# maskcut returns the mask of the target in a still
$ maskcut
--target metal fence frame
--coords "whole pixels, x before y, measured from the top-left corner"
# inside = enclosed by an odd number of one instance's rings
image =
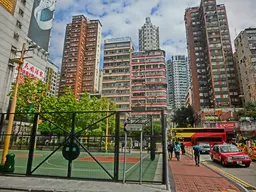
[[[38,168],[53,154],[60,148],[61,148],[66,141],[70,140],[71,145],[76,139],[80,145],[80,147],[84,149],[101,167],[111,178],[110,180],[118,182],[122,180],[119,177],[119,168],[120,160],[119,162],[120,152],[120,115],[121,113],[148,112],[155,112],[159,113],[161,118],[162,138],[161,137],[162,143],[162,166],[163,164],[162,171],[162,184],[168,184],[168,171],[167,148],[167,143],[166,120],[166,115],[164,114],[164,110],[158,111],[153,111],[94,111],[74,112],[46,112],[34,113],[33,121],[33,125],[31,130],[30,137],[29,151],[26,172],[25,176],[29,177],[34,176],[38,176],[32,173]],[[115,132],[114,139],[115,137],[114,152],[114,172],[113,176],[103,167],[100,164],[93,156],[77,139],[78,132],[75,132],[76,122],[76,114],[80,113],[107,113],[108,115],[102,119],[83,129],[82,131],[86,129],[91,126],[95,125],[100,122],[109,117],[115,115]],[[60,145],[45,159],[39,164],[36,168],[32,169],[34,152],[34,147],[36,142],[38,118],[46,113],[48,114],[55,113],[72,113],[72,123],[71,130],[69,133],[66,131],[69,138],[67,139]],[[0,113],[0,137],[4,126],[4,122],[5,116],[7,116],[11,113]],[[71,159],[68,163],[68,169],[67,178],[75,178],[71,177],[72,167],[71,168],[72,162]],[[14,113],[17,114],[27,114],[25,113]],[[101,180],[96,178],[95,178],[95,180]],[[50,122],[53,123],[55,122]]]

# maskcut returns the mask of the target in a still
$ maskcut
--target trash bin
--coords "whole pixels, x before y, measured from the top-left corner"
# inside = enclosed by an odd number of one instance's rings
[[[11,153],[6,155],[6,159],[4,167],[4,172],[13,173],[15,169],[15,154]]]

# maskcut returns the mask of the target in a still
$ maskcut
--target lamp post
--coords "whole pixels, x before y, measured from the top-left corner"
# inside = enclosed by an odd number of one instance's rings
[[[11,104],[10,112],[9,116],[7,129],[5,138],[4,143],[3,151],[2,156],[1,164],[4,164],[6,159],[6,155],[8,154],[10,142],[11,135],[13,126],[13,122],[15,114],[17,97],[18,90],[20,78],[20,75],[24,61],[25,58],[32,58],[30,57],[25,57],[25,53],[35,47],[30,46],[28,50],[25,50],[27,44],[23,43],[21,54],[20,58],[14,59],[12,61],[18,64],[18,73],[16,79],[15,87],[14,89],[13,96]]]

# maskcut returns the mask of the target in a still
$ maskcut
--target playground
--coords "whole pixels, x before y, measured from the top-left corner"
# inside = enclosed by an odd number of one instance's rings
[[[112,179],[97,163],[88,153],[81,151],[79,157],[72,162],[72,167],[71,178],[97,179]],[[68,162],[62,155],[61,149],[56,152],[33,172],[32,175],[63,177],[67,177],[68,169]],[[143,151],[142,156],[142,182],[162,182],[162,154],[156,154],[155,160],[151,161],[149,153]],[[140,153],[137,151],[129,153],[126,153],[126,181],[139,181],[140,163]],[[15,153],[15,174],[26,174],[26,172],[29,150],[11,150],[8,152]],[[114,175],[114,153],[94,152],[92,154],[95,159],[112,175]],[[33,160],[32,170],[38,166],[38,165],[50,155],[52,151],[35,150]],[[123,176],[124,158],[123,153],[120,153],[119,158],[119,180],[122,180]],[[2,153],[1,149],[0,156]]]

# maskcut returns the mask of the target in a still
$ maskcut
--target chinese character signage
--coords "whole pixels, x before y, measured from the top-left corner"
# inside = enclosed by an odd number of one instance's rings
[[[25,61],[24,62],[24,63],[22,67],[21,74],[22,76],[31,77],[29,78],[34,78],[44,81],[44,71]],[[17,75],[18,69],[18,65],[16,68],[15,75],[15,80]]]
[[[4,8],[6,10],[13,15],[14,15],[14,13],[16,5],[16,0],[0,0],[0,6]]]

